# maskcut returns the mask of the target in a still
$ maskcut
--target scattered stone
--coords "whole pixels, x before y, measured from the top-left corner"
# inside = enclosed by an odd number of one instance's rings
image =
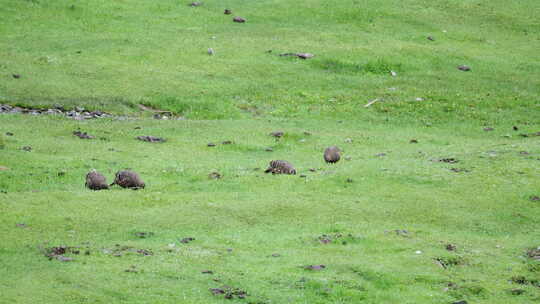
[[[408,142],[412,144],[417,144],[418,142],[418,140],[416,139],[412,139]]]
[[[135,190],[140,189],[144,189],[145,188],[145,184],[137,173],[133,171],[127,170],[121,170],[123,171],[118,171],[115,176],[114,182],[109,186],[118,185],[123,188],[129,188]]]
[[[210,292],[214,295],[224,295],[225,300],[226,299],[234,299],[235,297],[239,299],[245,299],[248,295],[246,291],[228,286],[224,286],[221,288],[210,288]]]
[[[310,59],[314,57],[314,55],[310,53],[297,53],[296,56],[302,59]]]
[[[350,138],[347,138],[343,141],[346,143],[351,143],[354,141]]]
[[[282,131],[275,131],[273,132],[272,132],[268,135],[278,138],[280,138],[284,136],[284,132]]]
[[[157,142],[158,142],[162,143],[166,141],[164,138],[157,137],[151,136],[139,136],[135,138],[141,141],[150,142],[154,143]]]
[[[454,158],[444,158],[442,159],[437,160],[440,162],[451,163],[457,163],[460,161]]]
[[[265,173],[280,174],[288,174],[295,175],[296,171],[292,164],[286,161],[282,160],[273,160],[269,163],[269,167],[265,170]]]
[[[102,174],[98,172],[94,169],[93,169],[86,175],[86,179],[85,186],[88,188],[92,190],[99,190],[108,189],[109,185],[107,184],[106,179]]]
[[[281,257],[281,255],[277,253],[274,253],[270,256],[275,257]]]
[[[154,235],[154,233],[152,232],[136,232],[135,235],[136,237],[141,238],[148,238]]]
[[[518,288],[514,288],[509,291],[512,295],[520,295],[525,293],[525,290]]]
[[[471,71],[471,68],[469,66],[465,65],[461,65],[457,67],[459,70],[464,71]]]
[[[520,151],[519,154],[522,155],[529,155],[529,152],[525,151]]]
[[[245,23],[246,21],[246,19],[236,16],[238,17],[234,17],[233,20],[233,22],[240,23]]]
[[[219,172],[213,171],[215,172],[212,172],[207,176],[211,179],[221,179],[222,177],[222,176]]]
[[[326,268],[326,266],[322,264],[318,265],[308,265],[303,268],[306,270],[322,270]]]
[[[207,51],[208,55],[212,56],[212,54],[213,56],[215,52],[214,52],[213,48],[208,48]]]
[[[431,41],[435,41],[435,38],[432,36],[427,36],[427,39]]]
[[[72,110],[70,111],[65,110],[62,106],[56,106],[52,108],[27,108],[16,106],[12,106],[5,104],[0,104],[0,114],[11,114],[18,113],[34,115],[50,115],[63,114],[64,116],[78,120],[91,119],[95,118],[114,117],[110,114],[99,111],[87,111],[83,109],[83,111]]]
[[[207,146],[210,147],[214,147],[217,145],[213,143],[208,143]]]
[[[202,5],[202,2],[193,2],[188,5],[192,7],[197,7]]]
[[[383,152],[384,153],[379,153],[374,156],[378,157],[383,157],[387,155],[387,154]]]
[[[96,137],[91,135],[90,135],[85,132],[77,131],[73,131],[73,135],[78,137],[82,139],[93,139]]]
[[[125,272],[134,273],[138,273],[139,271],[137,270],[135,265],[131,265],[130,268],[126,269]]]
[[[66,262],[73,261],[73,258],[64,256],[66,254],[73,253],[78,254],[79,251],[74,249],[73,247],[63,246],[57,246],[59,247],[54,247],[46,248],[42,249],[43,254],[50,260],[56,259],[57,260],[62,262]]]
[[[530,199],[530,201],[540,201],[540,196],[532,196],[528,199]]]
[[[144,256],[149,256],[153,255],[153,252],[151,250],[145,249],[139,249],[136,251],[139,255],[140,254]]]
[[[228,9],[225,9],[224,12],[225,15],[229,15],[232,14],[232,10]]]
[[[195,240],[195,238],[191,237],[187,237],[182,239],[181,238],[180,243],[184,243],[185,244],[190,243],[190,242]]]
[[[453,244],[448,244],[445,246],[446,250],[451,251],[455,251],[457,248],[457,246]]]
[[[209,270],[204,270],[200,272],[203,274],[213,274],[213,271]]]
[[[32,151],[32,147],[30,146],[23,146],[21,149],[24,151],[28,152]]]
[[[352,157],[350,156],[345,156],[345,160],[347,161],[351,161],[352,159]]]
[[[539,247],[531,249],[526,252],[527,257],[532,259],[540,261],[540,245]]]
[[[487,132],[492,131],[495,129],[491,127],[486,127],[482,129]]]

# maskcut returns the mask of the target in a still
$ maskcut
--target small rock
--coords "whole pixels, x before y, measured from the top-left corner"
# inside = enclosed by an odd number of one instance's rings
[[[397,77],[397,73],[394,71],[390,71],[391,76],[395,77],[396,75]]]
[[[349,183],[353,183],[353,179],[349,178],[347,178],[346,182]]]
[[[322,270],[326,268],[326,266],[322,264],[320,265],[309,265],[304,267],[304,269],[309,270]]]
[[[214,55],[214,51],[213,48],[208,48],[207,52],[209,56],[210,55]]]
[[[269,147],[265,149],[265,151],[270,152],[274,151],[273,150],[273,148]]]
[[[517,126],[513,126],[513,130],[516,131],[520,130],[519,129]]]
[[[345,159],[347,161],[351,161],[352,159],[352,157],[350,156],[345,156],[344,160]]]
[[[208,143],[207,146],[210,147],[214,147],[217,145],[213,143]]]
[[[202,5],[202,2],[193,2],[188,5],[192,7],[197,7]]]
[[[414,101],[423,101],[424,99],[420,97],[418,97],[414,99],[416,100]]]
[[[77,131],[73,131],[73,135],[78,137],[82,139],[93,139],[96,137],[91,135],[90,135],[85,132]]]
[[[310,168],[309,171],[312,172],[316,172],[316,169],[314,168]]]
[[[468,302],[464,300],[459,301],[453,302],[451,303],[453,304],[468,304]]]
[[[310,59],[314,57],[314,55],[310,53],[297,53],[296,56],[302,59]]]
[[[234,143],[232,141],[228,140],[224,141],[221,143],[224,145],[228,145]]]
[[[24,151],[28,152],[32,151],[32,147],[30,146],[23,146],[21,149]]]
[[[245,23],[246,21],[247,20],[241,17],[234,17],[233,20],[233,22],[241,23]]]
[[[188,244],[186,243],[188,243],[195,240],[195,238],[191,237],[187,237],[182,239],[181,238],[180,243]]]
[[[525,293],[525,290],[518,288],[513,288],[515,289],[511,289],[510,292],[513,295],[520,295]]]
[[[232,14],[232,10],[228,9],[225,9],[224,12],[224,14],[228,15]]]
[[[450,251],[454,251],[458,248],[454,245],[452,244],[448,244],[445,246],[446,250]]]
[[[427,39],[431,41],[435,41],[435,38],[432,36],[427,36]]]
[[[532,196],[528,199],[530,199],[530,201],[540,201],[540,196]]]
[[[350,138],[347,138],[343,141],[346,143],[351,143],[354,141]]]
[[[278,138],[280,138],[284,136],[284,132],[282,131],[275,131],[273,132],[272,132],[268,135]]]
[[[487,132],[492,131],[495,129],[491,127],[486,127],[482,129]]]
[[[386,153],[382,152],[384,153],[379,153],[374,156],[378,157],[382,157],[386,156]]]
[[[418,140],[416,139],[412,139],[408,142],[412,144],[417,144],[418,142]]]
[[[135,138],[141,141],[149,142],[153,143],[158,142],[162,143],[166,141],[164,138],[157,137],[151,136],[139,136]]]
[[[275,257],[280,257],[281,255],[277,253],[274,253],[270,256]]]
[[[414,252],[417,254],[422,254],[422,251],[418,250]]]
[[[302,174],[300,175],[299,176],[299,177],[304,178],[308,177],[307,176],[303,174]]]
[[[222,178],[222,175],[218,172],[214,172],[216,171],[212,172],[207,176],[211,179],[218,179]]]
[[[21,77],[21,75],[19,74],[12,74],[12,77],[16,79],[22,78]]]
[[[213,271],[209,270],[204,270],[200,272],[203,274],[213,274]]]
[[[471,71],[471,68],[469,66],[465,65],[461,65],[457,67],[459,70],[464,71]]]

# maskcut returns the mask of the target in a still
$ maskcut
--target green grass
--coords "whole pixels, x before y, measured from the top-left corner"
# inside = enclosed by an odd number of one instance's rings
[[[136,1],[0,0],[0,102],[34,107],[79,106],[123,115],[117,118],[77,121],[58,116],[0,115],[0,303],[450,303],[460,300],[482,304],[540,303],[540,263],[526,257],[526,250],[540,246],[540,203],[529,198],[540,195],[540,137],[519,136],[540,131],[540,33],[539,1],[348,0],[342,1],[207,1],[196,9],[181,1]],[[147,186],[144,190],[91,191],[84,188],[84,175],[94,167],[112,181],[115,172],[128,167],[140,173]],[[295,164],[297,176],[273,176],[262,173],[270,160],[282,158]],[[73,262],[49,261],[42,251],[55,246],[80,247],[80,254],[68,253]],[[182,120],[155,120],[138,109],[138,103],[171,111],[186,118]],[[348,158],[334,165],[323,163],[323,149],[337,144]],[[247,298],[229,300],[208,290],[225,286],[246,290]],[[167,143],[155,144],[134,140],[139,134],[166,137]],[[278,54],[307,51],[317,56],[307,61]],[[83,140],[71,135],[77,128],[97,137],[93,140]],[[279,141],[267,134],[278,129],[286,132]],[[219,181],[207,177],[214,170],[224,175]],[[231,22],[236,15],[247,18],[245,25]],[[305,270],[305,265],[326,265],[323,270]],[[443,158],[458,158],[456,165],[437,161]],[[457,65],[471,65],[472,72],[458,71]],[[179,240],[188,236],[196,239],[186,245]],[[137,232],[153,232],[146,238],[138,238]],[[141,256],[139,249],[150,250],[154,255]],[[457,245],[455,252],[446,250],[447,243]],[[217,52],[213,57],[205,53],[210,46]],[[233,10],[233,16],[223,15],[225,7]],[[378,101],[366,109],[364,105],[378,97]]]
[[[255,114],[282,117],[356,117],[365,115],[362,105],[375,98],[385,98],[374,110],[430,119],[447,119],[450,114],[461,119],[499,120],[503,117],[534,110],[538,113],[540,90],[540,24],[537,17],[540,2],[532,0],[509,3],[503,0],[489,1],[351,0],[341,1],[305,0],[293,3],[284,0],[264,1],[206,1],[203,6],[194,8],[181,1],[97,1],[75,2],[70,0],[42,1],[3,0],[0,7],[0,73],[0,101],[37,106],[60,104],[70,107],[78,105],[122,112],[134,112],[136,104],[142,103],[177,112],[190,118],[201,119],[246,118]],[[277,55],[285,52],[312,52],[317,57],[306,61]],[[244,24],[232,23],[232,17],[222,13],[226,6],[249,21]],[[472,72],[464,73],[455,68],[463,63],[472,66]],[[215,57],[205,54],[208,47],[216,49]],[[12,73],[22,74],[20,79],[11,78]],[[398,73],[397,77],[390,77],[390,69]],[[435,36],[435,41],[426,40],[427,35]],[[416,98],[423,98],[424,102],[415,102]]]
[[[523,138],[516,133],[536,131],[535,126],[523,126],[519,132],[510,131],[512,124],[501,125],[491,132],[484,132],[480,123],[427,127],[421,124],[406,126],[304,119],[301,123],[283,120],[179,121],[134,120],[130,121],[102,120],[79,122],[59,118],[10,115],[1,117],[1,131],[15,133],[6,139],[0,165],[11,169],[0,172],[0,223],[3,234],[0,256],[2,297],[4,302],[128,303],[224,303],[230,300],[210,294],[209,289],[227,285],[248,291],[247,303],[447,303],[465,298],[471,303],[531,303],[540,300],[540,288],[511,282],[513,277],[523,276],[529,281],[538,280],[538,263],[524,258],[526,249],[540,245],[540,205],[528,198],[539,193],[540,146],[537,138]],[[93,167],[111,179],[117,169],[132,168],[140,173],[148,188],[138,191],[116,189],[96,192],[84,189],[84,175]],[[91,255],[73,255],[73,262],[48,261],[38,248],[64,245],[81,247]],[[305,177],[266,175],[262,172],[270,159],[289,159]],[[322,149],[337,143],[351,159],[327,166],[322,160]],[[152,250],[153,256],[141,256],[131,251],[117,258],[109,252],[117,245]],[[164,144],[143,143],[133,138],[144,133],[168,138]],[[101,139],[83,140],[70,134],[78,127]],[[344,235],[327,245],[319,242],[320,235]],[[325,270],[309,272],[301,267],[313,264],[325,264]],[[279,128],[287,135],[278,141],[266,134]],[[457,165],[432,161],[451,157],[459,159]],[[210,180],[207,174],[216,170],[224,176],[219,180]],[[230,139],[234,144],[206,147],[207,142],[218,143]],[[135,232],[154,232],[150,238],[137,238]],[[524,295],[511,295],[512,288],[525,289]],[[453,253],[444,248],[449,242],[458,246]],[[196,240],[186,245],[178,241],[187,236]],[[437,258],[449,265],[446,270],[435,264]],[[406,229],[409,235],[396,235],[395,229]],[[454,167],[470,170],[457,173],[449,170]],[[31,153],[19,148],[31,144]],[[133,264],[138,273],[126,272]],[[27,228],[16,227],[16,223],[26,223]],[[456,286],[443,291],[451,282]],[[200,273],[212,269],[213,275]],[[408,143],[414,137],[419,144]],[[168,244],[176,244],[171,252]]]

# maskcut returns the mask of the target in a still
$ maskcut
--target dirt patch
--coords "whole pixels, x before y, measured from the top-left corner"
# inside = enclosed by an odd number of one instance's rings
[[[454,158],[441,158],[443,159],[439,159],[438,162],[450,163],[455,164],[453,163],[458,163],[459,161],[458,159]]]
[[[52,247],[42,248],[41,250],[45,257],[46,257],[50,260],[54,259],[62,262],[66,262],[73,261],[74,259],[65,255],[69,254],[73,254],[77,255],[80,254],[80,250],[76,247],[63,246],[59,246],[57,247]]]
[[[465,262],[463,258],[459,257],[439,257],[434,259],[435,263],[440,266],[444,269],[446,269],[453,266],[456,266],[465,264]]]

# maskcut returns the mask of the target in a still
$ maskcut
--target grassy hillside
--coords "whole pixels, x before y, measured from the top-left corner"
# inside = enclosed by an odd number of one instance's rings
[[[304,120],[302,124],[280,121],[157,121],[153,120],[73,122],[57,117],[2,116],[2,130],[10,130],[0,164],[10,169],[0,171],[2,244],[0,253],[2,298],[5,303],[63,302],[68,303],[214,303],[227,302],[223,295],[213,296],[208,288],[236,287],[248,292],[245,303],[451,303],[465,298],[470,303],[531,303],[540,300],[539,262],[526,257],[526,251],[540,245],[540,204],[530,198],[539,194],[540,145],[537,138],[506,137],[510,124],[486,133],[479,126],[462,125],[449,134],[448,128],[406,127]],[[116,189],[98,192],[84,189],[84,176],[92,167],[102,172],[111,181],[117,169],[132,168],[140,173],[148,186],[138,191]],[[289,159],[299,171],[297,176],[273,176],[262,173],[270,159]],[[39,249],[60,246],[76,246],[80,254],[68,254],[74,262],[49,261]],[[337,143],[349,158],[334,165],[323,164],[322,148]],[[159,145],[137,141],[133,137],[148,134],[165,137],[169,141]],[[83,141],[70,133],[79,127],[98,138]],[[280,127],[287,135],[278,141],[266,134]],[[325,264],[324,270],[304,270],[303,266]],[[207,175],[216,170],[224,177],[215,181]],[[444,158],[456,158],[457,164],[438,162]],[[188,244],[178,242],[188,236],[196,239]],[[154,255],[144,256],[135,250],[150,250]],[[446,250],[448,243],[457,246],[455,251]],[[19,149],[31,144],[30,153]],[[217,143],[217,147],[206,147],[209,142]],[[523,133],[535,130],[524,126]],[[219,144],[227,139],[234,144]],[[141,239],[140,231],[149,234]],[[414,137],[418,144],[408,143]],[[210,269],[214,274],[200,273]]]
[[[90,1],[0,0],[0,102],[35,107],[82,107],[116,114],[107,118],[77,121],[58,115],[0,114],[0,303],[340,303],[481,304],[540,303],[540,111],[540,1],[443,1],[399,0],[207,1],[197,8],[180,1]],[[112,182],[115,172],[128,167],[140,173],[147,187],[136,192],[115,187],[104,192],[85,189],[84,176],[94,167]],[[295,164],[297,176],[263,174],[270,160],[285,159]],[[186,119],[155,120],[148,111],[140,112],[139,104],[172,111]],[[345,152],[341,161],[334,165],[323,163],[323,149],[336,144]],[[147,143],[134,139],[142,134],[167,138],[166,143]],[[278,54],[307,51],[316,57],[306,60]],[[96,138],[82,140],[71,133],[79,129]],[[268,133],[282,129],[286,134],[277,140]],[[231,22],[234,15],[248,19],[244,24]],[[471,66],[469,73],[457,69],[458,64]],[[233,10],[233,15],[223,15],[225,7]],[[222,178],[210,178],[217,171]]]
[[[505,115],[518,115],[531,110],[539,111],[540,79],[540,25],[537,16],[540,3],[534,0],[511,2],[499,0],[491,1],[348,0],[344,1],[305,0],[301,1],[205,1],[201,7],[190,7],[184,1],[82,1],[2,0],[0,8],[0,70],[3,76],[0,85],[0,101],[42,106],[56,104],[112,109],[118,112],[132,111],[135,104],[142,103],[174,111],[192,118],[214,119],[243,117],[252,115],[299,116],[327,116],[356,117],[364,115],[362,105],[375,98],[383,98],[385,102],[373,111],[406,113],[414,119],[418,116],[445,119],[451,112],[464,119],[495,119]],[[289,52],[310,52],[317,56],[307,61],[277,55]],[[245,24],[232,23],[232,16],[242,16],[248,20]],[[463,64],[470,65],[472,72],[460,72],[456,67]],[[223,15],[224,8],[233,9],[233,15]],[[215,49],[215,56],[207,56],[208,47]],[[22,75],[18,80],[11,77],[13,73]],[[390,77],[390,69],[398,74]]]

